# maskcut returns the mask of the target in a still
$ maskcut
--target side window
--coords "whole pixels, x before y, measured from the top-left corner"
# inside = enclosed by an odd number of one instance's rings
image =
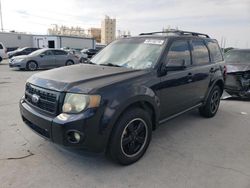
[[[51,51],[49,50],[43,53],[47,56],[53,55]]]
[[[217,42],[213,41],[208,41],[207,44],[210,51],[211,59],[212,62],[216,62],[224,60],[223,59],[223,57],[219,46]]]
[[[192,53],[194,62],[196,63],[194,64],[200,65],[209,63],[210,59],[209,61],[209,53],[207,48],[203,42],[204,41],[198,40],[194,40],[193,42],[192,40],[193,51]]]
[[[191,58],[190,53],[189,46],[187,41],[175,41],[171,46],[168,53],[167,58],[169,60],[185,60],[185,63],[186,65],[190,65],[191,63]]]
[[[32,52],[32,48],[28,48],[27,47],[26,52],[31,53]]]
[[[67,55],[67,52],[59,50],[55,50],[53,51],[54,55]]]
[[[3,49],[3,47],[1,43],[0,45],[0,49]]]

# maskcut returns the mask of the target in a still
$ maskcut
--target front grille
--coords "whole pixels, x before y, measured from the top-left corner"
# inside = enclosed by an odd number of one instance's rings
[[[34,86],[30,84],[26,84],[25,98],[27,102],[38,108],[43,110],[44,111],[54,114],[57,112],[57,106],[58,96],[58,92],[53,91],[45,89],[39,88],[41,87]],[[39,101],[35,101],[32,99],[34,95],[38,96],[39,97]]]

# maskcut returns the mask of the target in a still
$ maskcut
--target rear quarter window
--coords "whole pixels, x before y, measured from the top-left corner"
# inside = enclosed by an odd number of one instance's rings
[[[210,51],[211,59],[212,62],[216,62],[223,61],[223,57],[219,46],[217,42],[213,41],[207,41],[207,45]]]

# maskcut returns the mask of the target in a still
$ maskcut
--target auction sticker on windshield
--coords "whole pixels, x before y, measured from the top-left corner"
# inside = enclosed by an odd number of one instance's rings
[[[146,44],[150,44],[161,45],[164,43],[164,40],[152,39],[147,39],[143,42]]]

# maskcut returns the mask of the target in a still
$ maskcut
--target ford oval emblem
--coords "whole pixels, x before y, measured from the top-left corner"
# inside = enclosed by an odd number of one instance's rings
[[[34,103],[38,103],[40,98],[38,95],[34,94],[32,96],[32,102]]]

